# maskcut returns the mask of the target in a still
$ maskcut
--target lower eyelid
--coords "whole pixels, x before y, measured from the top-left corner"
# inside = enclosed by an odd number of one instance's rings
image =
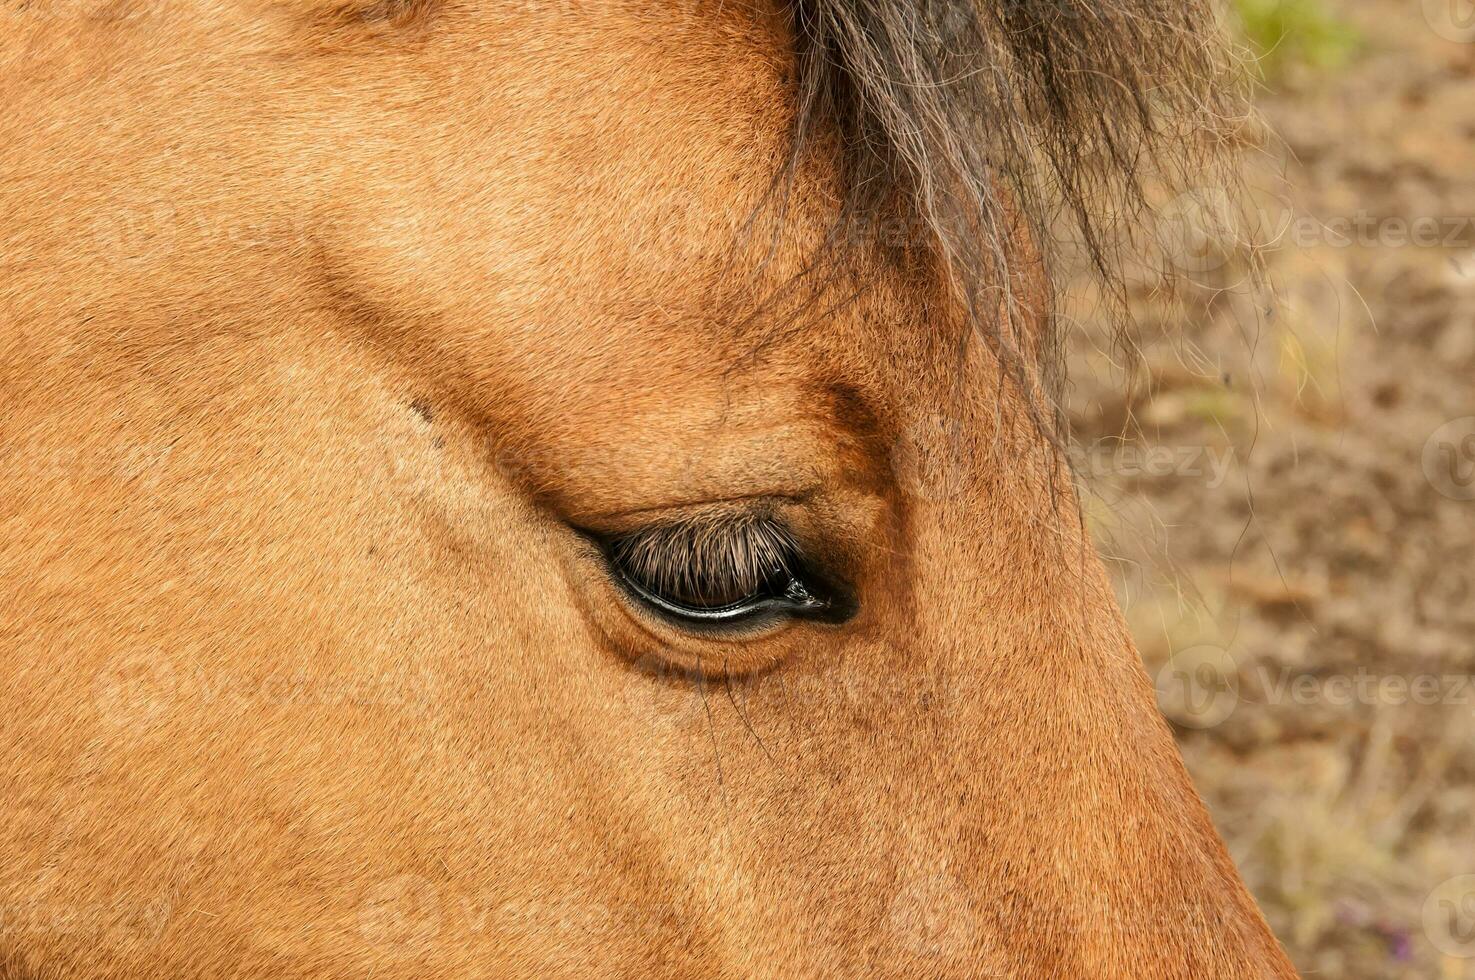
[[[792,578],[784,596],[761,599],[750,603],[735,603],[728,607],[706,610],[676,605],[644,588],[607,562],[607,571],[631,601],[641,604],[679,629],[687,630],[698,629],[721,632],[758,630],[763,631],[792,622],[807,620],[835,624],[846,622],[854,615],[858,607],[852,596],[840,589],[824,597],[815,596],[799,577]]]
[[[623,607],[625,616],[637,624],[663,647],[667,644],[677,645],[683,637],[698,642],[713,642],[721,644],[742,644],[758,642],[779,633],[796,621],[796,617],[779,608],[761,609],[728,619],[716,618],[704,620],[673,611],[667,612],[656,603],[642,597],[637,588],[601,555],[599,565],[618,604]]]
[[[847,591],[839,596],[826,617],[808,617],[775,610],[731,622],[705,623],[679,619],[642,602],[625,586],[592,536],[578,535],[584,546],[576,549],[568,571],[575,598],[602,648],[628,666],[664,671],[671,670],[709,679],[740,677],[765,672],[809,650],[820,638],[812,631],[846,619],[854,608]]]
[[[685,619],[716,623],[739,620],[754,611],[759,603],[772,600],[740,601],[728,605],[708,608],[694,607],[673,603],[639,583],[616,568],[611,568],[621,585],[639,599],[670,615]]]

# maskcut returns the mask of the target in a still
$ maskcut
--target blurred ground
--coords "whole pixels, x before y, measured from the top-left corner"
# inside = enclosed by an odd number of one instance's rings
[[[1343,978],[1475,978],[1475,476],[1475,28],[1471,0],[1257,0],[1238,4],[1248,37],[1268,51],[1260,107],[1280,141],[1266,140],[1252,162],[1253,214],[1232,219],[1262,245],[1255,277],[1252,251],[1217,233],[1186,237],[1174,261],[1191,284],[1174,307],[1162,302],[1149,276],[1131,299],[1144,354],[1135,365],[1114,351],[1086,310],[1071,338],[1071,415],[1093,496],[1087,510],[1192,772],[1251,887],[1304,975]]]

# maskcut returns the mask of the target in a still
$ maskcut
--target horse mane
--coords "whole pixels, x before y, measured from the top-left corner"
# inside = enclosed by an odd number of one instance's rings
[[[1149,206],[1148,187],[1206,186],[1205,167],[1221,158],[1225,130],[1247,114],[1243,73],[1206,0],[794,0],[791,7],[798,50],[799,106],[792,170],[821,133],[838,139],[845,181],[841,221],[863,221],[900,207],[911,228],[922,228],[973,318],[1010,363],[1020,363],[1013,344],[996,326],[1001,302],[1013,313],[1019,303],[1020,253],[1013,245],[1023,229],[1035,241],[1048,279],[1064,244],[1085,257],[1111,296],[1121,294],[1120,237]]]

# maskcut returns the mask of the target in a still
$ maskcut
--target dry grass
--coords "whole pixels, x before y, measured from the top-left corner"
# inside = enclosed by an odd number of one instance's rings
[[[1167,677],[1183,657],[1218,650],[1237,694],[1229,709],[1196,716],[1165,702],[1180,722],[1181,748],[1253,890],[1305,975],[1345,978],[1475,978],[1475,964],[1436,913],[1449,909],[1475,935],[1475,892],[1464,907],[1439,905],[1443,882],[1475,871],[1475,640],[1475,503],[1442,495],[1424,470],[1424,447],[1442,424],[1475,414],[1475,228],[1458,237],[1459,219],[1475,214],[1475,46],[1450,43],[1428,27],[1414,6],[1392,0],[1325,0],[1325,4],[1246,2],[1251,40],[1279,53],[1261,107],[1285,144],[1266,139],[1248,153],[1255,198],[1231,235],[1216,235],[1173,272],[1190,283],[1175,304],[1164,303],[1160,280],[1145,275],[1133,299],[1145,354],[1134,364],[1115,354],[1084,298],[1072,344],[1072,418],[1081,444],[1111,449],[1090,456],[1091,516],[1149,670]],[[1428,217],[1455,236],[1448,245],[1411,245],[1388,220]],[[1328,228],[1361,213],[1371,224],[1348,240]],[[1154,451],[1167,466],[1142,466]]]

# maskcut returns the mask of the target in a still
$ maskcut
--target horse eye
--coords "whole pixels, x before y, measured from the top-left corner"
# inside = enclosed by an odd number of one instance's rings
[[[818,616],[832,609],[832,602],[807,572],[795,541],[782,526],[766,518],[746,517],[734,519],[656,525],[605,541],[603,547],[614,574],[634,599],[677,622],[701,625],[745,625],[762,617],[787,615]]]

